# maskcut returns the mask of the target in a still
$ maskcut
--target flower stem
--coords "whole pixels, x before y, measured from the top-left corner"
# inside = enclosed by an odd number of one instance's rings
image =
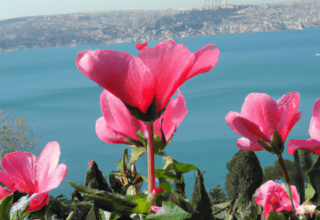
[[[147,153],[148,171],[148,193],[151,194],[153,189],[155,188],[155,168],[154,157],[154,139],[153,124],[151,123],[147,123],[148,136],[147,145]]]
[[[294,205],[293,201],[293,197],[292,196],[290,184],[288,174],[286,169],[284,165],[283,159],[281,154],[277,154],[277,155],[279,159],[279,161],[281,165],[285,178],[288,185],[290,198],[291,199],[292,207],[293,212],[295,213]]]

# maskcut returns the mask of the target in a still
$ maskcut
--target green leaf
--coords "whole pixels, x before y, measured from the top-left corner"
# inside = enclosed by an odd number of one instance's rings
[[[138,175],[144,179],[146,181],[148,181],[148,179],[143,176],[139,174]]]
[[[318,206],[320,205],[320,195],[319,197],[320,189],[320,178],[318,174],[319,174],[320,170],[320,156],[314,164],[313,164],[311,168],[307,173],[309,177],[312,187],[315,191],[315,192],[314,196],[310,199],[310,202],[314,203],[317,207]]]
[[[134,201],[137,205],[133,210],[133,212],[138,213],[144,214],[148,214],[150,208],[156,199],[158,197],[162,194],[156,194],[148,203],[147,198],[147,194],[141,193],[138,194],[130,196],[127,196],[127,199],[131,201]]]
[[[100,220],[101,218],[99,211],[96,205],[95,206],[95,201],[94,203],[87,215],[85,219],[86,220]]]
[[[139,204],[134,208],[133,212],[134,211],[135,213],[148,214],[149,211],[151,206],[152,206],[152,203],[148,202],[150,203],[147,202],[146,198],[137,198],[139,199],[135,199],[135,203]]]
[[[123,164],[124,162],[123,167],[125,164],[126,168],[124,171],[129,169],[130,171],[130,163],[128,153],[128,149],[125,149],[123,155]]]
[[[120,217],[116,212],[112,212],[110,216],[109,220],[116,220]]]
[[[167,193],[172,192],[172,189],[169,183],[167,182],[162,182],[162,184],[161,182],[159,186],[161,189],[162,187],[164,191],[163,192],[163,193]]]
[[[165,169],[155,169],[155,177],[158,178],[163,178],[168,179],[181,183],[183,182],[183,176],[180,174],[186,173],[193,170],[198,170],[198,168],[193,165],[187,164],[179,163],[170,157],[164,157],[164,162],[166,159],[165,166],[164,164]],[[165,158],[170,158],[170,160],[168,159]]]
[[[118,160],[120,161],[117,160],[117,171],[120,171],[124,172],[123,163],[122,164],[122,159]]]
[[[104,210],[100,209],[99,208],[99,213],[101,217],[102,220],[106,220],[105,213],[104,215]]]
[[[144,147],[143,146],[141,142],[126,136],[125,137],[128,141],[132,143],[136,146]]]
[[[139,140],[142,144],[143,147],[147,147],[147,143],[145,139],[142,134],[141,130],[140,129],[137,133],[137,135],[139,139]]]
[[[90,189],[80,184],[78,185],[69,181],[67,181],[71,186],[81,193],[84,193],[84,196],[91,197],[99,200],[105,203],[106,206],[110,205],[115,209],[112,211],[129,212],[133,212],[132,210],[138,205],[133,201],[131,201],[127,198],[115,193],[111,193],[104,191],[92,189]],[[103,207],[98,207],[101,208]]]
[[[135,163],[138,159],[140,156],[141,158],[142,154],[143,156],[146,151],[147,153],[147,149],[144,147],[131,146],[131,159],[132,163]]]
[[[194,188],[192,196],[192,203],[193,207],[195,210],[195,212],[199,213],[199,217],[200,215],[203,219],[207,219],[209,220],[213,219],[212,214],[212,206],[210,200],[210,199],[204,185],[204,182],[203,173],[200,173],[200,170],[197,170],[197,176],[195,181]]]
[[[164,209],[165,213],[161,214],[157,214],[147,215],[145,219],[149,219],[164,220],[162,219],[171,220],[183,220],[191,217],[191,214],[187,212],[186,212],[178,206],[173,203],[169,201],[163,201],[163,205],[162,208]]]
[[[178,172],[183,174],[184,173],[190,172],[190,171],[194,170],[198,170],[198,168],[196,166],[188,164],[179,163],[175,163],[175,170]]]
[[[32,213],[37,211],[39,210],[33,210],[29,211],[21,216],[20,219],[24,219]]]
[[[305,195],[304,178],[303,173],[300,166],[300,158],[297,151],[295,151],[294,154],[294,165],[296,169],[297,173],[296,171],[295,179],[297,180],[298,186],[296,188],[299,194],[300,202],[300,206],[305,200]]]
[[[163,140],[155,140],[154,143],[154,154],[158,155],[159,156],[166,156],[165,151],[165,146],[162,141]],[[155,136],[157,137],[159,136]],[[160,138],[156,138],[158,139]]]
[[[175,181],[179,183],[182,183],[183,181],[183,176],[180,177],[182,178],[176,178],[178,177],[174,174],[162,169],[155,169],[155,178],[162,178],[169,179]]]
[[[269,220],[286,220],[286,218],[284,214],[280,213],[276,213],[275,211],[271,211],[269,214],[268,218],[266,219]]]
[[[0,211],[1,209],[0,215],[0,219],[3,220],[10,220],[10,214],[11,204],[13,201],[14,194],[11,194],[5,197],[1,200],[0,201]]]

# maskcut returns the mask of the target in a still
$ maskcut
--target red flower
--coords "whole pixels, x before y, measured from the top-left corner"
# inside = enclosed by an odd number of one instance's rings
[[[264,149],[259,145],[257,137],[269,143],[271,142],[271,137],[275,131],[278,131],[282,139],[283,144],[285,141],[287,136],[292,128],[301,117],[301,112],[297,112],[299,105],[300,97],[299,93],[291,92],[281,97],[276,103],[271,97],[266,94],[260,93],[252,93],[247,96],[240,113],[230,111],[226,117],[226,122],[234,132],[244,137],[237,140],[237,144],[238,148],[251,151],[260,151]]]
[[[140,130],[145,139],[147,136],[147,131],[146,124],[134,117],[132,115],[120,99],[119,99],[106,90],[104,90],[100,96],[100,100],[103,117],[99,118],[96,123],[96,132],[99,138],[103,141],[114,144],[127,144],[131,145],[133,144],[124,137],[128,137],[137,141],[139,141],[137,133]],[[179,124],[180,124],[187,113],[187,109],[185,105],[185,101],[180,90],[178,88],[178,96],[174,99],[170,101],[163,115],[154,122],[154,134],[169,141]],[[162,137],[160,128],[162,119],[163,119],[162,128],[165,137]]]
[[[5,174],[0,171],[0,181],[6,185],[9,189],[10,193],[1,187],[0,190],[0,199],[16,191],[24,192],[30,195],[37,192],[37,194],[30,202],[30,206],[27,210],[39,210],[48,203],[49,197],[48,192],[53,189],[59,186],[59,185],[65,177],[67,173],[67,168],[65,164],[58,165],[60,154],[60,145],[56,142],[49,142],[43,150],[39,157],[27,152],[15,152],[5,155],[1,161],[1,165],[6,174]]]
[[[310,151],[318,155],[320,155],[320,99],[317,99],[313,107],[312,116],[310,123],[309,132],[311,138],[307,140],[290,140],[287,146],[289,155],[290,154],[292,154],[298,149]]]
[[[273,211],[279,213],[283,210],[291,211],[292,210],[292,206],[291,201],[283,187],[278,183],[271,180],[269,180],[260,187],[257,191],[257,197],[255,197],[255,201],[258,205],[263,206],[265,219],[268,217],[270,212]],[[295,186],[291,185],[290,187],[292,193],[295,210],[300,210],[300,206],[299,205],[300,199],[297,191]],[[298,215],[299,211],[297,211]]]
[[[208,45],[202,48],[193,55],[183,44],[176,44],[172,39],[158,43],[154,48],[144,48],[138,55],[140,59],[132,56],[126,52],[122,52],[109,50],[83,51],[78,54],[76,58],[76,65],[86,76],[110,92],[127,105],[136,109],[141,114],[147,115],[147,111],[151,109],[152,115],[147,117],[146,121],[152,121],[157,113],[159,113],[166,105],[172,96],[181,85],[188,79],[198,74],[210,71],[216,65],[220,51],[213,45]],[[154,101],[156,106],[151,105]]]
[[[147,42],[144,42],[143,44],[139,42],[136,44],[136,48],[139,50],[145,49],[143,48],[147,46]]]

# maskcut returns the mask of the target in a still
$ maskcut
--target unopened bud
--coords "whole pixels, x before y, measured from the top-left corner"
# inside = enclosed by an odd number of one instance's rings
[[[134,162],[131,166],[131,172],[132,174],[136,173],[136,170]]]
[[[282,153],[284,149],[284,144],[282,140],[282,138],[278,131],[276,130],[275,130],[271,138],[271,145],[274,152],[278,154],[282,154]]]
[[[270,145],[272,144],[262,139],[258,138],[257,139],[258,143],[263,149],[267,150],[267,151],[272,153],[273,151],[271,146]]]

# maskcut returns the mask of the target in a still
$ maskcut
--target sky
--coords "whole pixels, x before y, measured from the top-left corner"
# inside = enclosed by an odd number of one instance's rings
[[[30,16],[45,15],[62,14],[81,13],[100,12],[114,10],[162,10],[170,8],[172,9],[185,8],[202,8],[204,0],[1,0],[0,9],[0,20]],[[227,0],[227,3],[236,5],[243,4],[264,4],[282,2],[287,2],[298,1],[296,0]],[[213,0],[214,6],[220,0]],[[225,0],[221,0],[222,5]]]

